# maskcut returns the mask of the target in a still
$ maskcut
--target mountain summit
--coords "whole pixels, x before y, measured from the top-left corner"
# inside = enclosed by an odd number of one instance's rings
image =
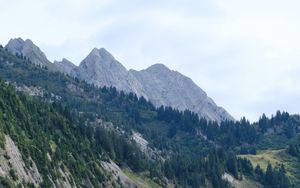
[[[98,49],[94,48],[91,52],[72,73],[73,76],[77,77],[97,86],[113,86],[120,90],[127,92],[132,92],[149,100],[157,107],[160,107],[161,105],[173,107],[182,111],[188,109],[196,113],[201,117],[218,122],[225,120],[235,120],[232,116],[221,107],[217,106],[212,99],[208,97],[206,93],[189,78],[176,71],[171,70],[163,64],[155,64],[146,69],[141,71],[129,70],[129,71],[108,52],[104,48]]]
[[[122,90],[126,92],[131,92],[135,93],[139,96],[146,96],[142,89],[143,87],[136,79],[136,78],[131,75],[123,65],[119,62],[107,51],[103,48],[98,49],[94,48],[86,58],[81,62],[79,66],[72,71],[72,75],[100,87],[107,86],[109,87],[112,86],[116,87],[118,90]]]
[[[21,38],[14,38],[16,39],[11,39],[5,47],[8,51],[16,55],[16,54],[25,56],[27,58],[34,64],[44,67],[46,67],[52,70],[55,70],[55,66],[48,60],[45,54],[41,51],[39,47],[34,44],[30,39],[26,39],[25,41]]]
[[[58,69],[59,70],[65,73],[70,75],[72,71],[72,70],[76,68],[76,65],[75,65],[70,61],[64,58],[63,57],[62,61],[54,61],[54,64]]]
[[[157,106],[162,106],[160,105],[169,106],[178,109],[182,111],[188,109],[200,115],[200,116],[209,120],[213,120],[219,122],[225,120],[234,120],[234,118],[221,107],[218,107],[211,98],[209,98],[205,92],[199,87],[189,78],[183,75],[176,71],[171,70],[162,64],[155,64],[145,70],[140,71],[136,71],[132,70],[130,71],[144,87],[145,92],[152,103]]]
[[[212,99],[199,87],[189,78],[176,71],[171,70],[163,64],[155,64],[144,70],[138,71],[132,70],[128,70],[118,61],[104,48],[94,48],[78,67],[66,59],[62,59],[60,62],[56,61],[52,63],[47,59],[45,54],[29,39],[25,40],[18,38],[16,39],[11,39],[5,48],[7,48],[12,54],[21,54],[29,59],[34,64],[47,67],[51,70],[60,71],[100,87],[106,86],[108,87],[112,86],[117,88],[120,91],[130,92],[134,93],[139,97],[143,96],[146,99],[152,102],[156,107],[165,106],[169,106],[182,111],[187,109],[196,113],[201,117],[214,121],[220,122],[224,120],[235,120],[225,109],[216,105]]]

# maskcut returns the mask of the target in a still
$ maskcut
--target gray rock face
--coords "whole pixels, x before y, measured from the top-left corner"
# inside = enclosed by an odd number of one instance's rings
[[[75,65],[71,62],[68,60],[64,58],[63,57],[62,61],[54,61],[54,65],[56,66],[58,70],[65,73],[69,75],[72,73],[73,69],[77,68],[76,67],[76,65]]]
[[[211,98],[189,78],[176,71],[173,71],[161,64],[157,64],[150,67],[145,70],[138,71],[132,70],[129,71],[108,52],[103,48],[99,49],[95,48],[90,53],[80,64],[78,67],[66,59],[52,63],[48,60],[42,51],[28,39],[25,41],[20,38],[15,39],[11,39],[5,48],[15,54],[22,54],[31,60],[34,64],[47,67],[55,71],[60,71],[83,80],[100,87],[107,86],[113,86],[120,90],[127,92],[134,92],[138,97],[142,96],[153,103],[157,107],[162,105],[166,106],[170,106],[177,109],[182,110],[188,109],[196,113],[201,117],[219,122],[223,120],[234,120],[232,116],[225,111],[222,107],[218,107]]]
[[[0,148],[0,175],[3,177],[9,176],[11,170],[12,170],[16,173],[17,178],[16,182],[21,184],[28,183],[32,183],[37,187],[43,180],[42,176],[40,174],[34,161],[29,156],[29,160],[33,163],[30,167],[25,165],[25,163],[23,159],[22,154],[19,149],[11,138],[7,135],[5,135],[5,146],[4,148]]]
[[[127,71],[125,67],[120,63],[108,52],[104,48],[100,49],[94,49],[81,63],[79,67],[72,70],[72,75],[100,87],[105,86],[113,86],[120,90],[127,92],[133,92],[138,96],[142,96],[151,101],[154,105],[158,107],[162,105],[172,107],[183,111],[187,109],[199,114],[200,117],[219,122],[223,120],[234,120],[234,118],[221,107],[217,106],[212,99],[208,97],[206,93],[189,78],[179,73],[179,72],[170,70],[165,65],[159,64],[154,65],[145,70],[139,71],[132,70]]]
[[[97,86],[103,87],[104,86],[113,86],[120,90],[127,92],[135,92],[138,96],[142,96],[147,95],[143,91],[142,86],[136,79],[136,78],[131,75],[122,64],[117,61],[112,55],[103,48],[99,49],[95,48],[81,63],[79,66],[72,71],[71,75],[77,77]]]
[[[40,48],[35,45],[32,41],[28,39],[24,41],[24,40],[20,38],[15,38],[17,39],[11,39],[5,47],[9,51],[14,54],[22,55],[28,58],[32,63],[43,67],[47,67],[51,70],[56,70],[56,67],[48,60],[46,56],[40,49]]]
[[[172,71],[165,66],[161,64],[156,64],[145,70],[139,71],[130,70],[130,73],[132,73],[144,87],[145,92],[146,92],[149,99],[156,106],[162,106],[160,105],[169,106],[178,109],[182,111],[188,109],[200,115],[200,116],[209,120],[213,120],[219,122],[223,120],[234,120],[233,117],[222,108],[217,106],[212,99],[208,97],[206,93],[199,87],[189,78],[183,75],[176,71]]]

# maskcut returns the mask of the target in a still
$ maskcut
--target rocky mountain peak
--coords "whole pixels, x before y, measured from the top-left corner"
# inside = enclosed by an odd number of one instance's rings
[[[22,54],[29,58],[35,64],[46,66],[52,65],[56,67],[56,69],[100,87],[107,86],[113,86],[120,90],[127,92],[133,92],[138,96],[142,96],[151,101],[154,105],[158,107],[162,105],[172,107],[183,111],[184,110],[188,109],[199,114],[200,117],[219,122],[223,120],[235,120],[224,109],[216,105],[212,99],[208,97],[206,93],[189,78],[176,71],[171,70],[166,66],[162,64],[155,64],[144,70],[138,71],[131,70],[129,71],[119,62],[104,48],[94,48],[78,67],[66,59],[65,58],[60,61],[55,61],[54,64],[50,63],[42,51],[29,40],[24,41],[22,38],[16,38],[18,39],[13,39],[7,44],[6,48],[12,52]]]
[[[74,64],[72,62],[65,58],[62,58],[62,62],[67,63],[69,63]]]
[[[115,58],[105,49],[103,48],[99,48],[101,49],[94,48],[90,53],[85,59],[84,61],[83,59],[83,62],[88,63],[112,63],[116,62]]]
[[[8,47],[13,46],[15,47],[13,48],[18,48],[19,49],[24,45],[25,41],[21,38],[16,38],[14,39],[10,39],[10,40],[7,45]]]
[[[41,66],[50,68],[50,70],[55,70],[55,66],[47,59],[46,55],[42,52],[40,48],[33,43],[30,39],[26,39],[25,41],[21,38],[14,38],[16,39],[11,39],[5,47],[9,51],[14,54],[21,54],[26,57],[34,64]]]
[[[27,45],[36,46],[37,47],[30,39],[26,39],[25,42]]]
[[[60,61],[54,61],[54,65],[58,68],[58,70],[67,74],[71,75],[72,70],[76,68],[76,65],[75,65],[70,61],[65,58],[64,58]]]
[[[98,49],[94,48],[89,54],[80,64],[78,68],[78,70],[84,70],[89,72],[92,71],[92,73],[96,74],[96,76],[100,76],[102,77],[106,75],[110,77],[117,77],[121,74],[122,75],[127,74],[127,72],[126,68],[113,57],[108,51],[103,48]]]
[[[90,83],[100,87],[107,86],[109,87],[112,86],[116,87],[118,90],[122,90],[126,92],[132,92],[140,96],[144,96],[147,98],[145,93],[144,93],[141,85],[131,73],[106,50],[107,49],[102,48],[98,49],[94,48],[86,58],[81,62],[79,66],[74,69],[71,73],[72,76],[77,77]]]
[[[147,68],[146,71],[171,71],[166,65],[159,63],[157,64],[155,64]]]
[[[73,76],[77,77],[98,86],[113,86],[120,90],[127,92],[133,92],[140,96],[142,96],[151,101],[154,105],[158,107],[162,105],[172,107],[182,111],[188,109],[199,114],[200,117],[219,122],[223,120],[235,120],[222,108],[217,106],[212,99],[208,97],[206,93],[189,78],[176,71],[171,70],[163,64],[155,64],[144,70],[139,71],[131,70],[129,71],[120,63],[107,51],[103,48],[100,49],[94,48],[91,52],[82,62],[79,67],[75,69]]]
[[[70,65],[75,67],[77,66],[72,63],[72,62],[65,58],[61,58],[63,59],[60,61],[56,61],[55,59],[54,64],[63,64]]]
[[[150,100],[154,105],[158,107],[162,105],[166,106],[170,106],[181,111],[188,109],[200,115],[199,116],[207,119],[215,121],[220,122],[224,120],[234,120],[234,118],[222,108],[216,105],[212,99],[208,97],[206,93],[189,78],[176,71],[171,70],[164,65],[160,64],[155,64],[144,70],[140,71],[130,71],[134,76],[143,86],[145,92]]]
[[[96,54],[100,56],[111,56],[112,58],[112,56],[105,48],[101,48],[97,49],[99,48],[94,48],[91,52],[91,54]]]
[[[126,77],[127,73],[127,71],[125,67],[120,63],[107,51],[103,48],[98,49],[94,48],[89,54],[80,64],[73,72],[73,76],[76,76],[82,79],[94,84],[98,86],[108,86],[123,85],[120,83],[124,82],[123,77]]]
[[[26,39],[25,41],[21,38],[16,38],[14,39],[10,39],[10,40],[6,46],[6,48],[10,51],[15,54],[23,54],[24,56],[29,55],[34,55],[39,56],[46,59],[46,55],[39,49],[39,47],[34,44],[30,39]],[[30,53],[32,54],[29,54]]]

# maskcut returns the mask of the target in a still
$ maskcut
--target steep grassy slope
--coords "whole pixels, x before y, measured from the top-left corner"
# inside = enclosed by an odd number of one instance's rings
[[[268,150],[260,151],[255,155],[247,154],[249,155],[241,155],[238,157],[246,158],[250,160],[253,166],[261,165],[259,166],[265,171],[266,171],[268,164],[272,164],[272,166],[277,167],[282,164],[284,165],[287,172],[288,177],[290,178],[292,187],[297,187],[300,183],[300,165],[298,159],[289,155],[286,150],[287,149],[282,149],[278,150]]]

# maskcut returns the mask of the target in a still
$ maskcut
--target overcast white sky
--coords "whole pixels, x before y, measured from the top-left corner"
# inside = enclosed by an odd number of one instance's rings
[[[300,1],[294,0],[177,0],[170,1],[111,0],[0,0],[0,44],[5,45],[10,38],[20,37],[24,39],[29,38],[43,50],[51,61],[60,59],[64,57],[78,65],[83,58],[95,47],[104,47],[114,55],[125,67],[139,70],[147,67],[155,63],[161,63],[190,77],[215,100],[218,105],[222,106],[237,119],[244,115],[251,120],[256,120],[263,113],[269,114],[274,113],[279,109],[294,113],[299,113],[300,101]]]

